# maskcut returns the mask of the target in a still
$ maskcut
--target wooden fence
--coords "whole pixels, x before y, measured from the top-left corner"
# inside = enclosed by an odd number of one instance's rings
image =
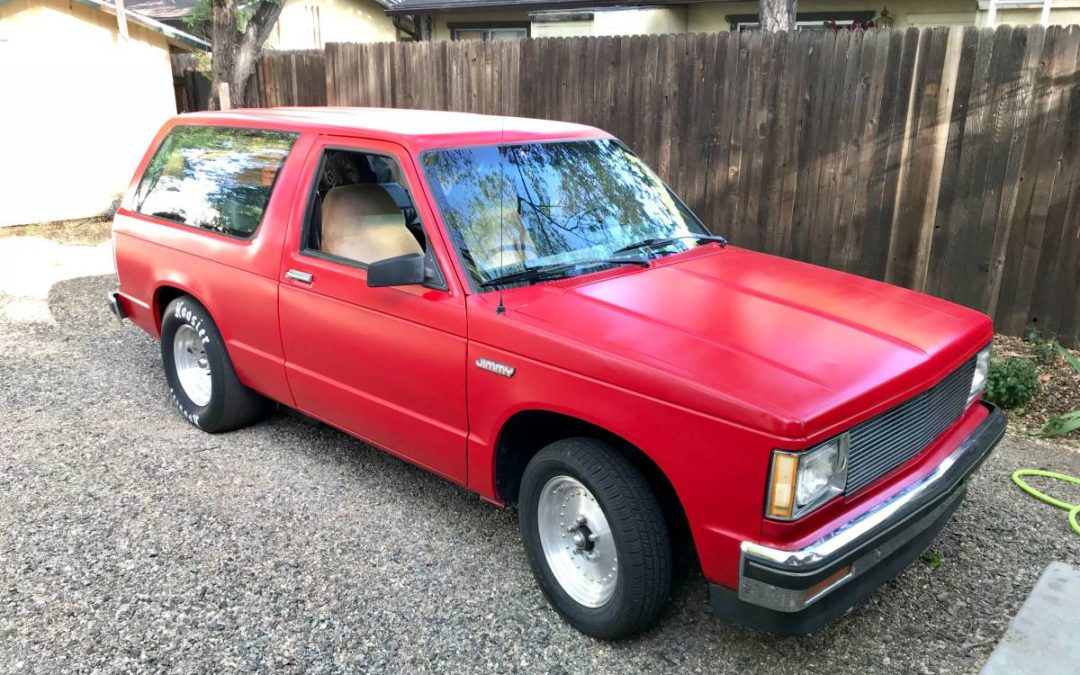
[[[327,86],[326,81],[324,52],[320,50],[305,50],[301,51],[267,51],[257,60],[255,78],[258,101],[257,105],[267,107],[304,105],[315,106],[326,105]]]
[[[483,42],[332,44],[325,49],[325,102],[331,105],[366,105],[470,111],[576,121],[607,129],[635,148],[711,227],[741,245],[919,289],[991,313],[1001,331],[1019,335],[1031,324],[1074,345],[1080,336],[1080,28],[1002,27],[996,29],[950,28],[897,31],[811,31],[771,35],[758,32]],[[291,103],[322,103],[314,94],[310,100],[288,99]]]
[[[208,109],[210,82],[206,76],[198,70],[198,65],[194,54],[188,53],[171,53],[170,57],[173,76],[174,93],[177,112],[182,113]]]

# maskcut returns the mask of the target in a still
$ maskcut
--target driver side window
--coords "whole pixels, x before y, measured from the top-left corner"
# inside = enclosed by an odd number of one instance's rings
[[[386,155],[353,150],[327,149],[324,153],[315,192],[312,196],[302,249],[302,253],[323,257],[365,268],[372,263],[397,256],[419,253],[430,255],[423,228],[400,166],[394,158]]]

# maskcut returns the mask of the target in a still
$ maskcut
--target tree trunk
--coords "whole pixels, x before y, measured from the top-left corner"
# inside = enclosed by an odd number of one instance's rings
[[[796,29],[796,22],[797,0],[760,0],[759,19],[762,30],[766,32],[772,32],[792,30]]]
[[[219,109],[220,105],[218,98],[219,85],[222,81],[228,83],[232,107],[242,107],[254,102],[246,100],[247,83],[254,70],[255,62],[281,11],[283,4],[280,0],[261,0],[242,32],[238,30],[236,10],[237,0],[211,0],[211,15],[212,21],[211,36],[212,44],[210,109]]]

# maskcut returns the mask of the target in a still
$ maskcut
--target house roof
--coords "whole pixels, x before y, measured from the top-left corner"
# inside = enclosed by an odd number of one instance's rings
[[[163,35],[168,39],[173,42],[204,51],[210,50],[211,44],[207,41],[163,23],[150,17],[129,9],[125,2],[125,16],[128,21]],[[116,8],[114,4],[105,0],[75,0],[81,4],[116,16]]]
[[[131,0],[124,3],[126,8],[146,16],[161,20],[174,20],[183,18],[191,15],[198,0]],[[373,0],[379,5],[386,9],[393,7],[400,0]]]
[[[638,8],[674,4],[684,5],[695,0],[649,0],[645,2],[638,0],[376,0],[383,4],[388,4],[387,15],[408,15],[450,12],[464,12],[503,9],[514,9],[530,11],[579,9]]]
[[[133,11],[145,16],[160,20],[167,19],[178,19],[191,15],[198,0],[126,0],[124,4],[127,10]]]

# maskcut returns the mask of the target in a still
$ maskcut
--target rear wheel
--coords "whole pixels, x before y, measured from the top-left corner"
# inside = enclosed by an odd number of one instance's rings
[[[163,365],[174,402],[187,420],[199,428],[212,433],[233,430],[251,424],[265,415],[269,403],[264,398],[242,384],[237,377],[220,333],[206,309],[191,296],[181,296],[170,303],[163,314],[161,348]]]
[[[540,451],[526,466],[520,493],[520,521],[528,558],[541,589],[556,610],[578,629],[597,638],[616,639],[629,636],[650,626],[656,620],[667,601],[671,585],[672,555],[666,523],[656,498],[644,477],[627,458],[607,444],[589,437],[559,440]]]

